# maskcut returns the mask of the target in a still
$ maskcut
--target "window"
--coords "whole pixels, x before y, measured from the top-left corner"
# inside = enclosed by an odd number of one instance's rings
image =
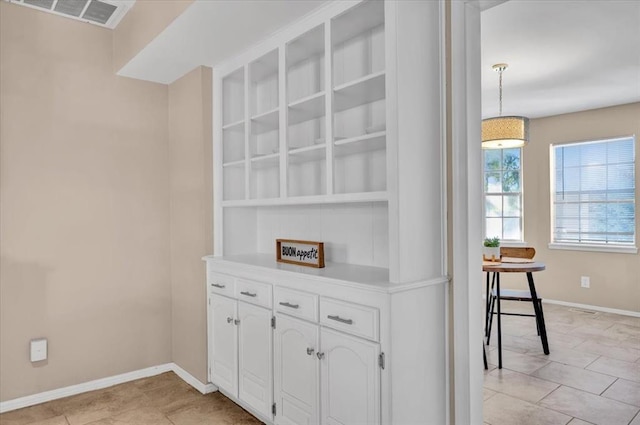
[[[497,236],[504,241],[523,241],[522,210],[522,197],[521,148],[511,148],[509,149],[489,149],[483,151],[484,159],[484,184],[485,206],[485,237],[493,237]]]
[[[555,145],[551,146],[552,172],[552,200],[553,210],[552,239],[554,243],[584,245],[635,246],[635,137],[627,137],[599,141]]]

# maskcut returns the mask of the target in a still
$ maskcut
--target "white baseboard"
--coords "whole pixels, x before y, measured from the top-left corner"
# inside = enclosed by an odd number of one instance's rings
[[[11,400],[0,402],[0,413],[11,411],[74,395],[105,388],[139,379],[157,375],[167,372],[172,371],[187,383],[203,394],[209,393],[218,390],[213,384],[204,384],[175,363],[168,363],[143,369],[87,382],[31,395]]]
[[[183,380],[201,393],[206,394],[213,392],[217,390],[216,386],[212,384],[204,384],[192,375],[178,365],[172,362],[172,371],[177,375]]]
[[[624,310],[605,307],[575,303],[556,300],[547,299],[543,299],[543,303],[555,304],[570,307],[603,312],[621,315],[636,317],[640,317],[640,312]]]

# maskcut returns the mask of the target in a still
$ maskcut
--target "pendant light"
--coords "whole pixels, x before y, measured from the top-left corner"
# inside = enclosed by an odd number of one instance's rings
[[[508,68],[508,64],[502,63],[493,65],[492,69],[499,73],[499,116],[482,120],[482,149],[497,149],[521,147],[528,143],[528,135],[529,119],[521,116],[502,116],[502,73]]]

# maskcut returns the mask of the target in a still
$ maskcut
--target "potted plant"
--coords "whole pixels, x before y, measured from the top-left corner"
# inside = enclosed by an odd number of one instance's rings
[[[500,240],[498,236],[491,238],[484,238],[483,257],[483,261],[487,261],[500,262]]]

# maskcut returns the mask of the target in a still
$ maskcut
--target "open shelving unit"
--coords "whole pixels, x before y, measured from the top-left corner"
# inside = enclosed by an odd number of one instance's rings
[[[356,204],[384,206],[384,210],[388,209],[387,162],[385,43],[385,7],[383,1],[365,1],[303,28],[294,35],[246,56],[222,75],[222,123],[221,136],[223,147],[221,204],[226,218],[234,211],[252,222],[269,213],[269,207],[297,207],[330,204],[334,212],[349,211],[358,214],[370,214],[368,207],[358,209],[350,206]],[[235,216],[224,225],[226,235],[241,232],[227,228],[233,226],[247,227],[246,223]],[[283,226],[281,237],[296,234],[297,230]]]
[[[280,142],[279,119],[280,112],[279,91],[279,57],[278,50],[274,49],[248,64],[249,88],[249,109],[250,117],[249,148],[250,158],[247,178],[249,182],[248,195],[249,199],[279,198],[279,148]]]

